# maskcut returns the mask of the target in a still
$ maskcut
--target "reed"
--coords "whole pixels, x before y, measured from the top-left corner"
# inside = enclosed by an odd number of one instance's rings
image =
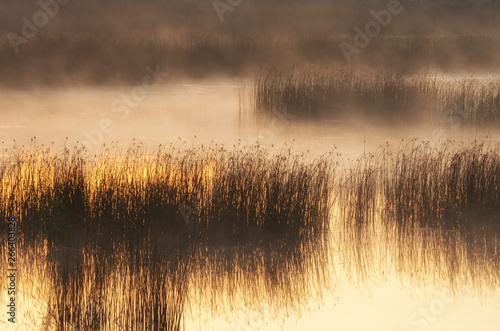
[[[371,156],[365,155],[359,159],[354,168],[355,172],[345,172],[341,181],[343,193],[340,200],[346,219],[360,227],[368,227],[375,217],[381,217],[386,224],[402,229],[426,228],[447,229],[484,232],[492,235],[500,231],[499,215],[500,209],[500,151],[498,146],[487,146],[476,142],[467,147],[452,148],[449,144],[439,148],[431,147],[428,142],[418,142],[414,139],[410,144],[394,152],[387,146]]]
[[[423,144],[414,146],[410,150],[397,152],[387,164],[383,178],[384,194],[386,202],[384,208],[386,216],[405,226],[422,227],[435,226],[445,228],[490,231],[490,233],[498,233],[499,228],[500,196],[500,151],[498,147],[493,148],[477,143],[455,151],[451,151],[445,147],[434,152],[429,146]]]
[[[443,284],[458,292],[467,287],[478,293],[491,291],[498,287],[499,282],[497,270],[499,264],[500,210],[500,146],[489,146],[476,142],[466,146],[453,146],[451,142],[438,148],[432,147],[428,143],[414,140],[393,151],[388,144],[374,153],[366,153],[341,173],[339,180],[339,194],[336,200],[339,220],[334,226],[343,255],[348,272],[356,269],[360,276],[357,282],[364,286],[368,279],[386,280],[389,270],[398,270],[398,277],[417,282]]]
[[[432,121],[442,124],[480,126],[498,124],[500,119],[500,81],[484,82],[479,80],[463,79],[458,80],[433,77],[426,73],[413,74],[400,71],[396,72],[360,73],[349,71],[322,72],[313,70],[299,72],[293,69],[277,68],[259,72],[256,76],[254,95],[254,112],[258,117],[271,116],[274,109],[286,109],[303,120],[318,120],[325,119],[344,120],[366,118],[383,123],[392,123],[396,121]]]
[[[330,190],[333,168],[328,156],[307,161],[306,156],[284,151],[275,155],[257,146],[236,147],[230,152],[221,145],[201,146],[183,150],[172,145],[159,147],[152,153],[148,153],[140,146],[132,147],[125,152],[115,148],[105,149],[101,154],[89,156],[83,148],[66,149],[58,153],[42,148],[27,150],[14,148],[6,153],[0,167],[0,216],[18,215],[24,231],[45,233],[62,236],[83,227],[98,233],[105,231],[134,231],[144,226],[183,231],[194,231],[209,237],[215,235],[238,240],[278,235],[297,239],[320,236],[327,231],[331,195]]]

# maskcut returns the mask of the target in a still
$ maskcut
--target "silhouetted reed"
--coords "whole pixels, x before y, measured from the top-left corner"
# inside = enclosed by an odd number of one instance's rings
[[[313,70],[301,72],[291,69],[271,69],[257,73],[254,92],[254,111],[257,116],[272,116],[272,109],[285,109],[302,120],[317,120],[326,119],[345,120],[365,118],[382,123],[398,121],[422,121],[463,125],[485,125],[498,124],[500,119],[500,82],[484,82],[467,79],[457,80],[432,77],[425,73],[415,74],[400,72],[358,73],[351,71],[322,72]]]
[[[498,146],[488,146],[475,142],[469,146],[453,147],[451,143],[438,147],[433,147],[428,143],[414,140],[393,152],[388,145],[374,153],[366,153],[343,171],[339,181],[340,186],[335,213],[340,220],[332,227],[333,234],[338,236],[346,272],[358,274],[352,281],[364,286],[369,278],[371,281],[384,280],[389,270],[396,269],[400,278],[417,285],[424,282],[449,286],[453,291],[465,288],[479,293],[497,288],[500,283],[496,270],[500,264],[499,246],[500,224],[500,151]],[[374,265],[372,261],[378,261],[379,265]]]
[[[372,155],[364,155],[344,176],[340,203],[349,221],[362,226],[369,224],[377,214],[388,223],[395,222],[399,228],[430,228],[450,229],[499,231],[500,195],[500,152],[498,147],[487,147],[482,144],[474,143],[469,146],[454,149],[448,145],[439,148],[431,147],[429,143],[413,141],[408,146],[393,152],[387,147]]]
[[[418,227],[435,226],[458,229],[463,227],[480,229],[484,227],[488,230],[499,230],[500,193],[500,152],[498,148],[489,148],[477,143],[454,151],[445,147],[434,151],[427,144],[414,145],[411,149],[398,151],[395,155],[388,154],[389,159],[383,175],[383,182],[385,202],[385,215],[404,225]]]
[[[182,150],[175,147],[160,147],[149,155],[140,147],[131,148],[124,153],[115,147],[93,156],[86,155],[84,149],[65,150],[57,153],[41,148],[28,151],[15,148],[7,153],[0,168],[0,216],[18,215],[23,229],[26,233],[41,232],[60,237],[65,237],[82,228],[95,233],[135,231],[145,226],[184,232],[215,238],[219,237],[234,240],[258,239],[266,235],[299,239],[318,237],[327,231],[330,200],[330,184],[333,166],[328,157],[321,157],[309,162],[305,157],[285,151],[274,156],[258,146],[235,147],[232,152],[219,145]]]

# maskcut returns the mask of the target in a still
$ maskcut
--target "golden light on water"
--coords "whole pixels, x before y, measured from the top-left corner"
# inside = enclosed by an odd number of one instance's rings
[[[287,326],[293,330],[299,328],[303,320],[320,327],[334,315],[340,326],[356,329],[369,326],[371,322],[350,321],[340,314],[344,307],[357,303],[358,314],[367,314],[366,319],[377,318],[372,312],[375,301],[391,310],[395,326],[411,330],[422,324],[429,324],[431,330],[440,329],[439,319],[448,320],[447,313],[469,325],[469,321],[460,316],[461,309],[497,309],[500,277],[495,270],[499,258],[483,245],[469,243],[457,233],[451,234],[429,229],[409,232],[403,241],[376,230],[374,234],[347,238],[340,232],[333,230],[327,246],[314,245],[265,247],[200,247],[195,251],[182,253],[161,249],[158,256],[138,252],[142,262],[132,269],[129,263],[130,248],[115,247],[115,257],[97,257],[90,241],[83,247],[63,247],[51,252],[44,241],[34,246],[21,242],[19,268],[19,330],[26,330],[44,325],[56,327],[55,313],[64,307],[57,306],[62,303],[73,311],[98,309],[107,318],[100,320],[100,329],[128,328],[149,323],[144,317],[154,311],[153,302],[172,310],[164,311],[174,317],[182,309],[181,323],[194,328],[193,321],[205,320],[210,325],[227,330],[229,320],[241,327],[251,325],[267,330],[278,330],[284,321],[281,316],[296,317],[299,324]],[[431,311],[437,322],[427,320],[420,310],[419,305]],[[148,261],[159,257],[163,264],[151,269]],[[385,300],[404,300],[405,304],[395,308],[394,303]],[[497,250],[498,240],[490,244]],[[74,274],[72,269],[79,270],[80,274]],[[6,273],[4,264],[0,272]],[[68,256],[71,262],[64,262]],[[158,277],[165,277],[158,283]]]

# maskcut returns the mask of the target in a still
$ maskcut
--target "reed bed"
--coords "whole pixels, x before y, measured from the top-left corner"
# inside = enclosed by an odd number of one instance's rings
[[[161,146],[152,153],[147,153],[138,145],[124,152],[114,148],[104,150],[99,155],[89,156],[83,148],[66,149],[54,154],[50,149],[38,148],[29,151],[15,148],[5,153],[0,170],[0,216],[17,215],[24,231],[62,235],[80,228],[88,228],[95,232],[135,230],[144,226],[180,230],[240,239],[270,235],[282,235],[298,238],[321,236],[327,231],[331,196],[330,191],[333,167],[327,156],[308,161],[305,156],[285,151],[275,155],[257,146],[236,147],[230,152],[220,145],[202,146],[182,150],[172,145],[165,147]]]
[[[406,146],[394,152],[388,146],[375,154],[365,155],[357,161],[355,174],[345,174],[341,180],[343,193],[340,200],[345,215],[352,222],[363,227],[371,223],[375,217],[382,217],[387,224],[396,224],[399,229],[429,228],[485,231],[492,234],[500,232],[500,150],[498,146],[488,146],[475,142],[469,146],[454,148],[447,144],[439,148],[431,147],[428,142],[419,142],[414,140]]]
[[[452,148],[451,143],[439,148],[431,147],[429,143],[413,140],[407,146],[393,152],[389,145],[374,154],[364,154],[356,163],[345,168],[340,179],[335,181],[336,165],[331,156],[322,156],[310,161],[304,155],[285,150],[273,155],[269,151],[258,146],[234,146],[232,152],[217,144],[182,149],[174,146],[161,146],[149,154],[139,144],[124,151],[114,147],[103,151],[97,155],[88,155],[84,148],[65,149],[58,154],[42,147],[29,150],[14,148],[3,153],[0,170],[0,217],[12,215],[19,217],[23,229],[28,233],[32,230],[50,233],[84,227],[99,232],[104,229],[135,230],[143,227],[165,229],[195,229],[201,233],[210,232],[243,238],[255,230],[259,235],[288,233],[298,239],[301,234],[321,235],[327,232],[334,194],[355,229],[379,213],[403,226],[470,225],[497,219],[500,209],[500,151],[498,146],[486,146],[477,142],[465,147]]]
[[[388,154],[391,159],[387,163],[383,177],[384,194],[386,201],[384,208],[386,216],[404,225],[422,227],[437,225],[441,227],[458,229],[462,228],[495,231],[500,230],[500,148],[487,148],[489,147],[476,143],[455,151],[450,151],[446,147],[433,152],[428,145],[417,145],[406,151],[400,151],[394,155]]]
[[[383,123],[399,121],[425,121],[451,125],[482,126],[500,123],[500,81],[491,82],[474,79],[448,79],[433,77],[426,73],[414,74],[403,72],[358,73],[351,71],[322,72],[313,70],[300,72],[293,69],[284,69],[276,68],[259,72],[256,76],[254,95],[254,113],[261,118],[272,115],[274,109],[286,109],[303,120],[319,120],[323,119],[342,120],[365,118]]]
[[[358,278],[352,280],[364,286],[368,279],[383,281],[392,270],[396,270],[400,280],[416,284],[438,284],[448,286],[454,291],[468,290],[477,293],[487,293],[498,288],[500,280],[496,271],[500,264],[500,146],[488,146],[476,142],[466,146],[453,146],[451,142],[441,147],[431,147],[428,143],[414,140],[394,151],[387,145],[376,152],[363,154],[354,164],[343,170],[339,180],[339,194],[336,202],[338,221],[333,227],[333,233],[337,234],[343,256],[342,261],[349,261],[345,266],[346,272],[358,274]]]

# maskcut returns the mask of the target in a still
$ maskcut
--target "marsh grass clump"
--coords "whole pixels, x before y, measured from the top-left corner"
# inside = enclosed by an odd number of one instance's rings
[[[387,165],[383,179],[384,194],[386,202],[384,208],[386,216],[403,225],[418,227],[434,226],[459,229],[459,228],[492,231],[500,231],[500,151],[496,148],[487,147],[482,144],[475,143],[470,146],[455,151],[451,151],[445,147],[436,151],[423,144],[414,146],[409,151],[400,151],[394,155]]]
[[[425,73],[415,74],[391,71],[375,73],[356,73],[352,71],[321,72],[313,70],[302,72],[298,72],[293,69],[275,69],[259,72],[256,77],[254,93],[254,113],[261,118],[272,115],[274,109],[286,109],[302,120],[316,120],[329,119],[334,120],[367,119],[383,123],[422,121],[432,121],[442,124],[481,126],[498,124],[500,120],[500,83],[465,79],[461,80],[439,79]]]
[[[467,147],[453,148],[448,145],[433,149],[427,142],[418,142],[414,140],[411,144],[394,152],[388,146],[373,155],[365,155],[359,159],[353,169],[343,174],[340,203],[349,222],[366,229],[376,217],[381,217],[387,225],[394,225],[400,229],[428,228],[482,231],[491,234],[498,233],[500,229],[500,154],[498,147],[490,147],[476,142]]]
[[[375,218],[379,200],[378,181],[378,168],[375,163],[375,155],[371,154],[365,154],[352,165],[343,171],[343,175],[340,182],[339,194],[339,212],[344,222],[343,229],[344,237],[352,237],[351,234],[355,237],[363,233],[364,230],[372,225]]]
[[[330,201],[330,186],[333,167],[328,157],[321,157],[308,162],[304,156],[287,151],[274,155],[257,146],[236,147],[230,152],[220,145],[203,146],[182,150],[173,146],[161,147],[149,155],[139,146],[131,148],[124,153],[116,148],[107,149],[97,155],[89,156],[82,147],[55,153],[47,149],[39,148],[28,151],[15,148],[5,154],[0,171],[0,216],[18,215],[24,230],[28,232],[41,232],[61,237],[83,228],[98,233],[109,231],[134,231],[144,226],[171,230],[194,231],[210,237],[229,238],[241,240],[269,235],[302,238],[319,236],[327,230]]]
[[[333,73],[329,72],[310,71],[297,73],[292,69],[272,69],[265,72],[258,73],[255,85],[255,110],[258,115],[268,114],[273,108],[282,109],[286,107],[289,111],[302,117],[302,119],[343,118],[356,112],[360,115],[366,115],[386,117],[390,115],[410,115],[410,111],[419,106],[420,98],[427,91],[432,91],[433,81],[428,82],[420,80],[418,76],[415,77],[401,73],[382,73],[375,75],[363,75],[341,70]]]

